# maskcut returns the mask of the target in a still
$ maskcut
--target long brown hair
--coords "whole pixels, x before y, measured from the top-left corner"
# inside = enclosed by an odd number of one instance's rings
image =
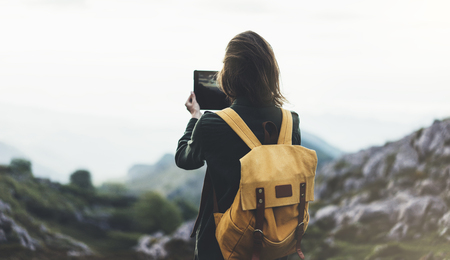
[[[280,107],[287,101],[280,91],[279,74],[279,68],[273,51],[271,46],[263,37],[252,31],[247,31],[237,35],[228,43],[223,63],[224,63],[222,70],[218,73],[218,83],[224,92],[232,102],[239,96],[243,96],[249,99],[252,104],[257,106],[266,105],[273,103]]]

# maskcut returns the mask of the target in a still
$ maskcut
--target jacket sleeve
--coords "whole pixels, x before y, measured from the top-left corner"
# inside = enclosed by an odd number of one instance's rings
[[[295,145],[301,145],[301,134],[299,124],[300,124],[300,120],[298,114],[295,112],[291,111],[293,120],[293,129],[292,144]]]
[[[204,159],[201,142],[201,120],[196,119],[192,118],[189,122],[183,135],[179,140],[175,156],[176,165],[181,168],[188,170],[196,169],[202,167],[204,164]]]

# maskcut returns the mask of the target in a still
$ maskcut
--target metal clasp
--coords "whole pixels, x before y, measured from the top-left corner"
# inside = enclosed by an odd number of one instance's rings
[[[259,229],[256,229],[252,232],[254,233],[258,232],[262,234],[260,235],[264,235],[263,231]]]

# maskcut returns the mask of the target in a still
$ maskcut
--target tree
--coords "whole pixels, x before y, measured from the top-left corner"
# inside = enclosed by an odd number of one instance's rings
[[[24,178],[32,177],[32,166],[31,162],[25,159],[19,158],[13,158],[10,162],[10,168],[14,175],[14,176],[19,177],[26,177]]]
[[[135,216],[138,227],[142,232],[151,233],[158,231],[162,231],[167,234],[173,232],[182,222],[182,218],[181,213],[175,205],[159,194],[155,192],[147,192],[141,196],[139,200],[135,203],[134,208],[135,212]]]
[[[89,171],[85,170],[78,170],[71,174],[70,179],[70,184],[82,189],[89,190],[94,190],[94,187],[91,180],[91,175]]]

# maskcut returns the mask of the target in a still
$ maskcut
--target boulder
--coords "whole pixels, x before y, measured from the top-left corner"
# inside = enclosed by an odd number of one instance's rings
[[[420,197],[412,197],[404,203],[398,206],[399,210],[398,221],[401,221],[407,224],[411,227],[415,227],[422,226],[426,223],[437,223],[439,219],[448,209],[446,204],[440,197],[426,196]]]
[[[421,159],[424,159],[432,155],[438,155],[438,157],[449,156],[450,154],[448,144],[450,140],[450,120],[440,121],[436,120],[431,126],[423,130],[418,133],[418,137],[414,143],[414,147],[417,151]]]
[[[400,140],[398,144],[400,145],[395,157],[395,161],[389,163],[392,163],[390,171],[388,175],[392,177],[398,175],[402,173],[409,172],[413,171],[418,168],[419,162],[419,156],[416,150],[411,145],[411,140],[412,136],[408,136]]]
[[[439,227],[443,228],[446,227],[450,227],[450,211],[449,211],[443,215],[439,220],[438,223]]]
[[[336,225],[336,221],[335,217],[339,214],[340,207],[339,207],[335,205],[330,205],[322,208],[317,211],[314,216],[310,221],[309,225],[316,225],[324,229],[330,229]]]
[[[9,204],[4,202],[1,199],[0,202],[0,212],[11,213],[11,208]]]
[[[409,228],[408,225],[402,222],[398,222],[398,223],[394,225],[387,235],[387,238],[393,240],[400,240],[406,237],[407,233]]]
[[[194,223],[194,221],[190,221],[185,223],[181,226],[174,232],[172,236],[168,236],[163,234],[162,232],[158,232],[150,235],[145,235],[140,238],[136,247],[135,246],[135,251],[139,252],[145,255],[151,259],[163,259],[169,256],[172,252],[166,251],[166,246],[171,242],[176,240],[181,241],[185,244],[189,244],[195,242],[190,236]]]
[[[9,204],[5,203],[0,200],[0,245],[4,243],[17,243],[27,249],[34,251],[38,249],[49,248],[59,250],[65,250],[68,256],[83,256],[92,255],[93,253],[89,247],[85,244],[75,240],[68,236],[58,233],[54,233],[47,229],[46,225],[40,224],[38,228],[39,239],[33,238],[26,229],[22,227],[12,218],[4,214],[4,212],[12,213]],[[33,223],[32,217],[31,219]]]
[[[0,212],[0,228],[3,232],[3,239],[1,239],[5,242],[19,242],[21,246],[33,251],[37,248],[41,246],[38,240],[31,237],[27,231],[27,230],[16,224],[16,222],[11,218]]]
[[[382,150],[380,151],[370,156],[370,157],[367,162],[364,166],[362,172],[365,178],[371,179],[384,177],[385,173],[386,165],[387,165],[386,158],[391,154],[396,154],[394,153],[396,152],[391,149],[386,150],[388,151]]]
[[[426,179],[421,181],[416,184],[415,188],[419,195],[432,195],[436,196],[440,194],[440,193],[444,191],[444,187],[445,183],[439,182],[430,179]]]
[[[358,222],[364,224],[369,224],[373,225],[378,224],[378,228],[394,225],[392,224],[395,223],[398,214],[395,209],[396,207],[395,202],[390,200],[383,201],[377,201],[367,204],[358,204],[351,207],[348,207],[341,210],[340,214],[338,214],[336,218],[336,222],[338,225],[347,224],[353,224]]]

